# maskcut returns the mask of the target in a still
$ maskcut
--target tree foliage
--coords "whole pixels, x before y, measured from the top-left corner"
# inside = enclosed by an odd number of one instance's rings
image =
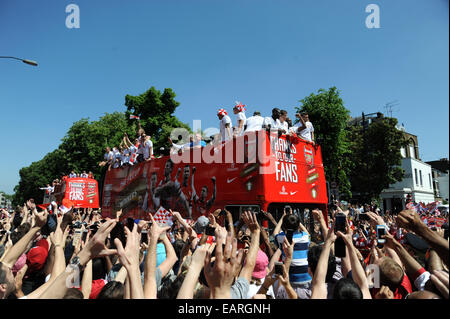
[[[350,145],[354,167],[349,176],[353,192],[357,192],[361,194],[361,198],[366,202],[378,198],[382,190],[388,188],[390,184],[393,184],[402,180],[404,175],[404,171],[401,167],[401,160],[400,147],[408,145],[404,133],[396,128],[397,123],[397,119],[393,118],[382,118],[369,124],[366,130],[359,126],[349,128]]]
[[[190,129],[188,125],[178,120],[173,114],[180,103],[175,100],[176,95],[171,88],[165,88],[163,93],[162,93],[154,87],[152,87],[144,93],[137,96],[126,95],[125,100],[125,105],[127,106],[126,117],[130,123],[134,121],[129,119],[129,115],[136,115],[140,117],[141,126],[143,127],[147,135],[151,136],[151,138],[154,144],[154,150],[158,150],[162,147],[168,146],[168,138],[171,132],[175,128],[183,128],[190,132]]]
[[[119,146],[125,131],[131,136],[135,136],[137,128],[135,124],[130,125],[125,119],[123,113],[116,112],[111,114],[106,114],[97,121],[89,122],[89,119],[82,119],[74,123],[63,138],[62,142],[56,150],[47,154],[44,158],[37,162],[33,162],[30,166],[22,168],[19,172],[20,178],[19,184],[15,188],[14,204],[21,204],[30,198],[35,198],[38,203],[43,199],[43,191],[38,188],[43,187],[50,183],[55,179],[68,174],[73,170],[78,173],[85,171],[92,171],[98,180],[101,177],[104,169],[97,165],[103,158],[106,146]]]
[[[138,127],[136,121],[129,119],[129,114],[140,115],[142,126],[153,139],[155,152],[162,146],[167,145],[167,140],[173,128],[180,127],[190,130],[188,126],[177,119],[173,114],[180,103],[175,100],[175,93],[167,87],[162,94],[152,86],[147,92],[137,96],[126,95],[125,102],[127,109],[125,113],[117,112],[111,114],[107,113],[98,120],[90,122],[89,119],[84,118],[74,123],[65,135],[57,149],[49,153],[42,159],[23,168],[19,171],[20,179],[15,188],[14,204],[23,204],[28,198],[35,198],[38,203],[43,199],[43,191],[38,188],[43,187],[55,179],[68,174],[73,170],[78,173],[92,171],[101,184],[105,168],[99,167],[98,163],[103,160],[106,146],[113,147],[119,147],[125,131],[129,136],[131,140],[136,136]]]
[[[346,194],[350,195],[350,185],[348,177],[353,165],[349,159],[350,152],[346,129],[348,121],[350,117],[350,112],[346,109],[342,100],[336,87],[333,87],[327,90],[321,88],[316,95],[313,93],[299,101],[303,104],[295,109],[301,112],[306,111],[314,127],[314,133],[317,143],[321,146],[324,168],[327,181],[333,181],[338,183],[340,192]]]

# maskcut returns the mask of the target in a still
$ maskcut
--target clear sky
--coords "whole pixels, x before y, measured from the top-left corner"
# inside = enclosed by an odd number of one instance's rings
[[[40,66],[34,67],[12,60],[0,59],[0,131],[3,154],[0,158],[0,189],[11,194],[19,179],[19,169],[30,164],[56,148],[72,123],[82,118],[96,120],[106,112],[125,111],[124,96],[141,94],[152,86],[162,90],[168,86],[174,90],[180,103],[175,115],[192,126],[192,119],[202,119],[202,129],[219,126],[215,111],[221,106],[230,110],[236,99],[247,105],[247,114],[257,110],[268,116],[272,107],[279,106],[291,112],[300,99],[321,88],[337,87],[352,116],[381,111],[387,102],[398,100],[399,105],[393,107],[393,116],[406,126],[407,131],[418,136],[421,158],[426,161],[449,157],[449,0],[341,0],[270,0],[129,0],[125,1],[111,0],[0,0],[0,56],[10,55],[36,60]],[[366,29],[366,6],[371,3],[379,4],[381,29]],[[67,15],[65,9],[72,2],[80,7],[80,29],[67,29],[65,23]]]

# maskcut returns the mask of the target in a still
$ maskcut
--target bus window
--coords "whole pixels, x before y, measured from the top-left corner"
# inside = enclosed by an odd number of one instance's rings
[[[246,206],[238,205],[228,205],[224,207],[227,210],[232,214],[233,222],[235,223],[239,220],[241,215],[245,210],[249,210],[257,214],[258,220],[259,220],[260,207],[256,205],[250,205]]]
[[[312,242],[318,243],[323,241],[323,236],[321,233],[320,226],[319,222],[315,221],[312,214],[312,210],[318,208],[324,212],[325,208],[319,205],[315,204],[303,204],[291,203],[287,204],[279,203],[273,203],[268,206],[268,212],[270,212],[277,222],[281,218],[287,205],[290,206],[293,214],[298,216],[301,222],[309,232]],[[269,229],[272,233],[275,227],[275,226],[269,223]]]

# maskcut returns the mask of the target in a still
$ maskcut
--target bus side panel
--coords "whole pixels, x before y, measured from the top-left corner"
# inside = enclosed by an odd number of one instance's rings
[[[98,184],[96,180],[87,178],[68,178],[65,182],[66,184],[64,198],[68,199],[74,203],[74,208],[99,208],[99,199]]]
[[[266,148],[270,149],[271,153],[268,157],[270,164],[265,166],[264,179],[266,199],[267,202],[291,203],[306,203],[327,204],[328,200],[326,190],[326,185],[321,153],[320,147],[299,139],[292,139],[291,142],[287,141],[285,135],[279,137],[276,135],[271,135],[267,140]]]

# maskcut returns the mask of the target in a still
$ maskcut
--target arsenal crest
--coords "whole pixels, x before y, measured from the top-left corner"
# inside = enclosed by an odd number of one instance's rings
[[[305,145],[304,148],[304,152],[306,163],[311,166],[313,166],[314,162],[313,150],[308,148]]]

